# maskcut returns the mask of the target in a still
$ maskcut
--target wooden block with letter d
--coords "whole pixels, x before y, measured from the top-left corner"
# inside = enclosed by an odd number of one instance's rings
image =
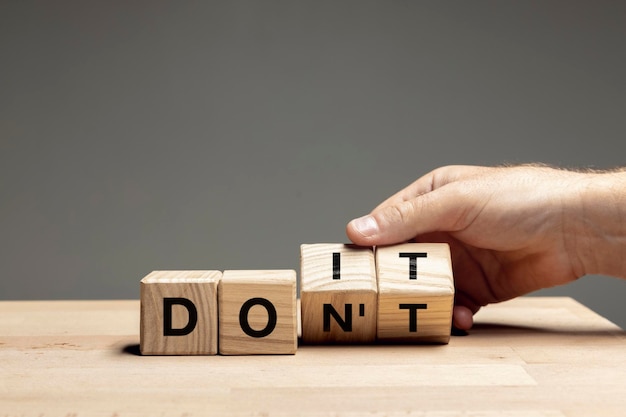
[[[145,355],[217,355],[217,327],[218,323],[217,312],[217,286],[222,274],[218,271],[153,271],[141,280],[140,287],[141,300],[140,323],[140,352]]]
[[[376,248],[376,263],[379,295],[378,300],[378,339],[384,341],[438,343],[448,343],[450,336],[454,295],[454,285],[449,246],[444,243],[409,243]]]
[[[304,343],[364,343],[373,342],[376,337],[376,305],[377,295],[376,276],[373,249],[343,244],[303,244],[301,248],[301,277],[302,339]]]
[[[277,354],[295,354],[297,349],[296,275],[294,270],[226,270],[218,286],[219,310],[219,353],[223,355]]]

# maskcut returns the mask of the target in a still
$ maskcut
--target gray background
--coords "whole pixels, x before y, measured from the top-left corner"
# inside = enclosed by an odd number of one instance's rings
[[[345,242],[344,225],[429,170],[441,165],[543,162],[561,166],[606,168],[625,165],[626,113],[626,3],[621,1],[455,2],[362,1],[138,2],[46,2],[2,1],[0,11],[0,299],[138,298],[139,280],[153,269],[237,269],[298,268],[300,243]],[[540,293],[573,296],[626,328],[626,281],[605,277],[587,277],[571,285]]]

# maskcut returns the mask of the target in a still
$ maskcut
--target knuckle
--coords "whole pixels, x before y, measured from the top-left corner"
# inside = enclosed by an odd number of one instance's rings
[[[410,200],[404,202],[400,204],[394,205],[389,207],[386,213],[386,219],[389,223],[396,224],[403,224],[405,225],[412,222],[415,212],[415,200]]]

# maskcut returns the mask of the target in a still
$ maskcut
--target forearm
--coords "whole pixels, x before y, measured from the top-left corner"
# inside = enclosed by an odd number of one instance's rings
[[[576,225],[577,231],[577,256],[583,266],[582,274],[603,274],[617,277],[626,278],[626,171],[588,174],[581,190],[579,208],[573,221]]]

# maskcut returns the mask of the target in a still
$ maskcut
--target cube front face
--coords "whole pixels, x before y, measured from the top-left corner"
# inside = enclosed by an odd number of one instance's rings
[[[140,350],[143,355],[217,355],[217,331],[218,319],[217,286],[222,274],[218,271],[154,271],[140,281],[141,301],[140,326]]]
[[[454,297],[454,286],[449,245],[442,243],[410,243],[385,247],[376,247],[376,265],[378,280],[378,305],[377,336],[379,340],[388,341],[437,343],[449,343]]]
[[[297,347],[296,284],[296,273],[292,270],[260,270],[256,271],[225,271],[218,287],[219,301],[219,353],[223,355],[273,354],[295,354]]]
[[[301,276],[302,342],[315,344],[330,343],[369,343],[376,339],[377,288],[373,249],[341,244],[303,244],[301,248]]]

